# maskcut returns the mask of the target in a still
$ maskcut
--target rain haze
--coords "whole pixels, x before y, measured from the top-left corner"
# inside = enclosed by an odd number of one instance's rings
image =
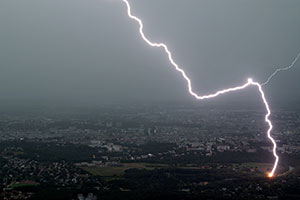
[[[0,0],[0,199],[61,200],[135,200],[264,199],[300,199],[300,43],[300,0],[63,0]]]
[[[6,103],[11,102],[52,103],[59,104],[70,103],[78,105],[83,104],[98,104],[116,102],[154,102],[189,101],[193,98],[188,93],[186,83],[177,71],[169,63],[165,53],[160,49],[149,47],[140,37],[137,24],[128,18],[125,5],[119,0],[49,0],[39,1],[1,0],[0,5],[0,64],[1,68],[0,79],[0,101]],[[300,1],[258,0],[247,1],[243,0],[193,0],[189,1],[169,0],[131,0],[132,12],[144,20],[146,34],[152,41],[165,42],[173,53],[175,61],[185,70],[191,79],[194,90],[201,94],[213,93],[217,90],[242,84],[251,76],[255,81],[263,82],[276,68],[288,66],[300,51]],[[300,101],[299,88],[300,63],[298,62],[292,70],[280,73],[264,89],[271,104],[296,102]],[[242,100],[252,96],[258,101],[256,90],[248,89],[232,95],[226,95],[226,101]]]

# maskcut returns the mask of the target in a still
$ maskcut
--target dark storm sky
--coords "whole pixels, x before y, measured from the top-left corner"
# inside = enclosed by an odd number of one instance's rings
[[[82,103],[123,102],[179,101],[192,99],[188,94],[185,81],[171,66],[162,50],[148,47],[140,38],[137,24],[128,18],[124,4],[118,0],[0,0],[0,100],[5,101],[22,100]],[[174,55],[174,59],[184,68],[192,80],[195,91],[203,94],[243,83],[250,75],[254,80],[263,81],[277,67],[288,66],[300,51],[300,0],[294,0],[178,0],[131,0],[133,12],[144,20],[146,35],[154,41],[162,41],[168,44]],[[287,102],[300,100],[300,61],[293,70],[281,73],[265,89],[271,102]],[[257,93],[252,89],[228,97],[228,101],[242,96],[255,97]]]

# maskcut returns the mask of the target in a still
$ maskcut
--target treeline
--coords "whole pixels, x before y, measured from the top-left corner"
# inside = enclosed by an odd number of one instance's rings
[[[99,153],[97,149],[84,145],[67,144],[61,145],[63,144],[48,143],[40,142],[18,141],[14,141],[12,142],[4,142],[0,143],[0,149],[1,153],[5,148],[13,148],[22,149],[23,153],[17,155],[19,158],[30,159],[42,162],[54,162],[59,161],[76,162],[91,161],[95,158],[99,158],[103,155]]]

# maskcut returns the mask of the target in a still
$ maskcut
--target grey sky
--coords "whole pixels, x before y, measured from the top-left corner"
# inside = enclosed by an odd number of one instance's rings
[[[0,100],[27,99],[58,102],[64,101],[96,103],[105,102],[179,101],[189,99],[186,84],[179,74],[172,68],[162,50],[148,47],[139,37],[137,24],[127,17],[124,4],[119,0],[0,0]],[[300,50],[300,0],[188,0],[131,0],[133,12],[144,20],[146,35],[154,41],[162,41],[168,44],[174,55],[175,60],[185,69],[192,80],[194,89],[200,93],[206,93],[243,83],[250,75],[255,80],[263,82],[276,67],[289,65]],[[265,89],[269,99],[273,102],[287,100],[287,102],[300,100],[299,86],[300,63],[297,63],[292,71],[281,73]],[[255,96],[255,91],[250,90],[228,97],[228,100],[245,95]]]

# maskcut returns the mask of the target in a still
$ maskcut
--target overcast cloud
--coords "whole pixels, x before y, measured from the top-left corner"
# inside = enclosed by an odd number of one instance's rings
[[[188,94],[186,84],[182,78],[171,66],[162,50],[151,48],[144,43],[138,34],[138,25],[128,18],[124,4],[119,0],[0,0],[0,100],[5,101],[27,99],[35,101],[69,101],[75,103],[87,102],[92,103],[122,102],[181,101],[192,99]],[[275,68],[289,65],[300,51],[300,1],[296,0],[180,0],[131,0],[133,12],[144,20],[146,35],[154,41],[162,41],[168,44],[174,55],[175,60],[185,69],[192,80],[196,91],[202,94],[243,83],[249,76],[258,81],[264,81]],[[300,61],[291,71],[280,73],[265,89],[271,103],[295,101],[300,100]],[[227,99],[242,98],[243,94],[235,94]],[[255,90],[250,90],[244,95],[255,96]]]

